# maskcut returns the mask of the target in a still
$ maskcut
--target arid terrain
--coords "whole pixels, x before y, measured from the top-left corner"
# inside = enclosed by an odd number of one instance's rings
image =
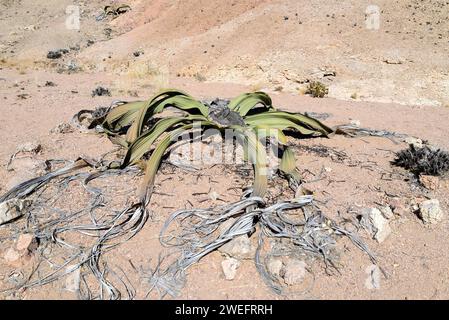
[[[243,92],[262,90],[271,95],[275,107],[284,110],[314,114],[330,126],[352,123],[360,127],[403,135],[398,137],[372,136],[350,138],[342,135],[292,142],[305,187],[313,192],[317,204],[326,216],[350,228],[365,208],[392,208],[388,222],[391,232],[383,242],[376,241],[363,227],[356,231],[376,256],[383,275],[373,275],[372,261],[346,238],[338,238],[339,272],[329,273],[320,259],[309,261],[304,282],[279,296],[269,289],[258,274],[253,259],[242,260],[234,280],[225,280],[222,270],[223,255],[216,250],[187,271],[186,281],[177,298],[195,299],[449,299],[449,180],[442,177],[427,181],[391,164],[396,153],[419,139],[431,146],[449,151],[449,2],[434,0],[376,1],[380,14],[377,26],[368,24],[370,1],[330,1],[266,0],[218,1],[214,0],[182,1],[178,0],[128,1],[131,10],[116,16],[102,16],[104,5],[120,2],[48,0],[3,0],[0,6],[0,132],[3,138],[0,147],[0,196],[19,183],[45,173],[48,169],[45,160],[74,160],[81,155],[97,158],[117,148],[105,135],[81,131],[69,125],[74,114],[81,110],[110,105],[113,100],[147,99],[162,88],[178,88],[199,99],[232,98]],[[158,234],[166,218],[175,210],[191,206],[204,208],[238,200],[241,189],[252,182],[231,166],[207,166],[192,172],[164,163],[156,179],[156,192],[147,208],[154,214],[135,237],[106,254],[108,264],[121,270],[135,289],[135,299],[158,298],[154,292],[147,297],[150,286],[148,278],[160,255],[166,251],[159,242]],[[68,286],[66,278],[28,289],[6,290],[41,274],[32,272],[38,263],[37,254],[30,250],[22,254],[18,248],[20,234],[31,232],[23,219],[0,226],[0,299],[78,299],[77,292]],[[132,198],[143,176],[107,177],[106,181],[118,205],[123,205]],[[74,182],[72,188],[61,194],[59,206],[75,211],[86,202],[86,191]],[[436,223],[424,223],[419,214],[421,203],[431,199],[438,199],[443,217]],[[319,81],[330,88],[326,98],[314,98],[304,93],[310,81]],[[10,164],[11,156],[25,143],[39,144],[40,148],[31,152],[19,152]],[[269,182],[272,194],[282,194],[284,184],[275,179]],[[111,95],[93,96],[91,91],[100,86],[109,89]],[[67,11],[67,6],[75,6],[79,12],[79,30],[73,19],[73,8]],[[65,49],[58,58],[48,58],[48,52]],[[39,262],[46,271],[56,266],[45,260]],[[249,238],[255,247],[257,234]],[[207,197],[213,191],[220,197]]]

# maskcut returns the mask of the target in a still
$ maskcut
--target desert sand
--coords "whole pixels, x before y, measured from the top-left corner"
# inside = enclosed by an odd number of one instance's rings
[[[284,110],[325,115],[324,124],[334,126],[353,122],[364,128],[392,132],[419,139],[433,146],[448,150],[449,88],[449,2],[433,0],[376,1],[380,11],[378,27],[369,24],[368,1],[271,1],[267,0],[209,1],[127,1],[132,10],[114,17],[100,19],[105,3],[101,1],[75,2],[80,13],[79,28],[74,28],[67,6],[74,5],[72,1],[59,0],[39,1],[3,1],[0,5],[0,133],[3,138],[0,147],[0,196],[18,183],[44,173],[46,160],[73,160],[82,155],[96,158],[116,148],[104,135],[72,129],[65,132],[54,130],[62,123],[68,123],[79,110],[107,106],[114,100],[147,99],[162,88],[178,88],[199,99],[232,98],[243,92],[262,90],[271,95],[275,107]],[[274,294],[257,274],[253,260],[243,260],[234,280],[226,280],[222,273],[220,252],[214,252],[189,269],[184,286],[175,298],[196,299],[449,299],[448,179],[438,178],[437,188],[422,185],[416,176],[391,164],[397,151],[407,148],[406,140],[372,136],[352,138],[338,135],[330,137],[297,141],[294,149],[306,188],[313,191],[323,213],[338,221],[351,221],[365,208],[398,207],[389,222],[392,232],[381,244],[362,229],[356,231],[375,254],[384,272],[373,286],[368,284],[372,277],[372,261],[345,238],[337,240],[340,253],[339,273],[329,274],[321,261],[311,261],[304,285],[283,295]],[[163,249],[157,235],[165,220],[173,210],[189,206],[208,207],[238,200],[240,194],[229,189],[247,186],[248,181],[230,166],[206,166],[198,172],[190,172],[164,164],[156,180],[156,191],[148,207],[154,214],[137,236],[107,254],[108,263],[123,270],[136,291],[135,298],[145,299],[150,288],[148,277]],[[16,247],[19,235],[27,231],[23,222],[0,225],[0,299],[78,299],[78,293],[68,290],[66,278],[24,290],[1,291],[12,287],[28,276],[37,260],[32,252],[17,260],[8,258],[8,250]],[[425,225],[416,212],[419,204],[428,199],[438,199],[445,217],[437,224]],[[126,202],[143,177],[136,175],[126,182],[107,178],[119,196],[115,200]],[[304,94],[309,81],[320,81],[330,88],[328,95],[321,99]],[[86,200],[82,188],[76,185],[64,204],[74,210]],[[19,146],[29,142],[40,144],[39,153],[23,153],[8,166],[8,162]],[[91,96],[97,86],[109,88],[111,96]],[[58,59],[47,59],[48,51],[67,49]],[[211,190],[221,195],[221,199],[203,199]],[[314,152],[318,146],[332,151],[324,154]],[[273,180],[269,187],[279,191],[282,186]]]

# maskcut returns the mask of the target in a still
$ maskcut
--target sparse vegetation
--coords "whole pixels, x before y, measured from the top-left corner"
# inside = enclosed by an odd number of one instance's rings
[[[393,164],[404,168],[418,175],[421,174],[439,176],[446,175],[449,170],[449,153],[439,149],[432,149],[427,146],[420,148],[410,145],[408,149],[402,150],[397,153]]]
[[[226,129],[233,129],[242,142],[249,151],[249,158],[252,162],[255,170],[254,195],[264,196],[267,186],[267,176],[261,173],[266,166],[266,152],[259,139],[270,137],[276,137],[283,153],[280,168],[283,173],[290,179],[299,183],[300,178],[296,168],[294,153],[286,146],[287,140],[283,130],[293,130],[304,136],[326,136],[333,131],[317,120],[301,114],[278,111],[273,108],[271,98],[263,92],[258,92],[242,94],[228,103],[223,100],[216,100],[207,105],[178,90],[168,90],[157,95],[148,101],[141,101],[126,103],[116,106],[106,115],[102,124],[106,133],[112,137],[114,141],[127,148],[127,153],[122,163],[122,168],[140,161],[145,154],[155,146],[147,163],[144,181],[140,189],[140,199],[145,203],[148,188],[152,186],[157,171],[162,158],[167,149],[174,141],[176,136],[180,135],[184,132],[192,129],[194,123],[198,123],[205,128],[214,128],[222,131]],[[168,107],[173,107],[186,113],[186,116],[172,116],[158,119],[157,115]],[[157,139],[162,139],[156,146]]]
[[[328,88],[322,83],[318,81],[312,81],[314,82],[310,82],[307,88],[306,93],[311,95],[314,97],[318,98],[322,98],[328,94]]]

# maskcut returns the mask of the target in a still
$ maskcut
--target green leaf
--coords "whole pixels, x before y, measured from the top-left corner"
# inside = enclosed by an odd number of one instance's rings
[[[168,130],[177,125],[181,124],[192,123],[195,121],[201,121],[206,120],[204,116],[198,115],[194,115],[187,117],[175,117],[165,118],[158,121],[153,127],[143,134],[130,145],[121,167],[125,167],[130,164],[134,164],[147,152],[148,152],[155,141]]]
[[[203,116],[207,117],[209,109],[200,102],[185,94],[178,91],[169,91],[169,94],[162,95],[163,93],[152,99],[149,104],[140,109],[134,122],[129,129],[127,135],[127,141],[132,143],[141,135],[145,123],[154,115],[160,112],[162,112],[165,107],[174,107],[184,111],[190,112],[193,110],[199,111]]]
[[[146,164],[145,175],[141,185],[139,188],[139,197],[142,203],[146,203],[149,199],[153,190],[154,180],[163,156],[170,145],[175,142],[178,136],[189,129],[193,128],[194,124],[190,123],[182,126],[176,129],[169,133],[167,133],[154,150]],[[215,126],[212,122],[206,121],[202,121],[200,125],[207,126]]]
[[[268,137],[273,138],[275,138],[276,141],[282,145],[286,145],[287,143],[287,139],[285,135],[283,134],[282,130],[268,126],[255,126],[254,130],[259,138],[260,139],[264,139]]]
[[[334,131],[315,119],[298,113],[292,113],[281,111],[269,111],[245,117],[245,122],[251,126],[266,126],[283,130],[288,129],[293,129],[297,130],[304,135],[322,135],[326,136]]]
[[[105,119],[103,123],[103,128],[111,133],[117,133],[122,128],[128,125],[133,121],[135,117],[137,112],[145,105],[145,101],[137,101],[133,102],[130,102],[122,104],[110,110]]]
[[[240,135],[243,141],[244,141],[243,146],[248,151],[247,155],[249,160],[252,164],[254,168],[254,178],[253,189],[252,196],[258,196],[263,197],[267,191],[268,185],[267,171],[268,163],[266,151],[264,145],[261,144],[257,135],[253,131],[246,128],[238,127],[236,126],[232,128],[236,131],[236,134]]]
[[[246,93],[241,95],[237,97],[231,101],[228,107],[232,110],[239,113],[242,117],[246,116],[249,111],[257,105],[260,104],[268,110],[273,109],[272,105],[272,101],[270,97],[266,93],[262,92],[256,92],[252,93]]]
[[[284,151],[283,154],[282,158],[280,163],[279,170],[291,179],[292,179],[298,184],[300,183],[301,179],[301,177],[296,165],[296,161],[293,150],[292,149],[287,147]]]

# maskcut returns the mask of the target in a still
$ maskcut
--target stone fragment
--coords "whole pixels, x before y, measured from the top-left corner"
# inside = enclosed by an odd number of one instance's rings
[[[433,199],[431,200],[427,200],[422,202],[419,206],[419,216],[423,221],[426,224],[434,224],[440,222],[443,218],[444,214],[440,207],[439,201],[437,199]]]
[[[224,260],[223,260],[221,264],[222,264],[223,273],[225,277],[226,280],[233,280],[235,277],[237,273],[237,269],[238,269],[241,263],[236,259],[232,258],[228,258]]]
[[[362,211],[362,216],[361,223],[368,231],[372,236],[375,239],[380,243],[382,243],[390,235],[392,230],[389,225],[388,220],[384,217],[379,209],[375,208],[369,208]]]

